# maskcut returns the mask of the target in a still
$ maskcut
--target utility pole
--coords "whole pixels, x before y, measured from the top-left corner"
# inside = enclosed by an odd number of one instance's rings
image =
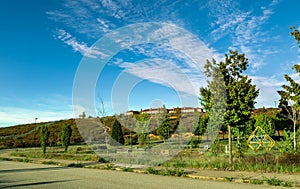
[[[37,146],[36,137],[37,128],[36,127],[36,122],[38,118],[35,118],[35,122],[34,135],[34,146],[36,147]]]

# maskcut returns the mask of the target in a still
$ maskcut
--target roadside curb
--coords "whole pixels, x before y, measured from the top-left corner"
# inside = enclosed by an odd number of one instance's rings
[[[208,180],[219,181],[232,182],[237,183],[252,184],[250,179],[233,178],[231,177],[232,178],[222,177],[215,177],[207,176],[197,175],[189,174],[187,175],[186,176],[186,177],[194,179]],[[300,187],[300,183],[296,182],[293,183],[294,185],[290,187],[284,187],[287,188],[298,188]],[[271,186],[269,185],[265,183],[261,184],[263,186]]]

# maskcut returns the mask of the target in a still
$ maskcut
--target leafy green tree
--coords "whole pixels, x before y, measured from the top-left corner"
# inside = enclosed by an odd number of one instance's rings
[[[48,143],[49,134],[48,127],[43,125],[42,127],[41,125],[40,132],[40,141],[42,149],[43,154],[47,153],[46,152],[46,147]]]
[[[209,119],[206,124],[207,138],[208,141],[210,137],[211,142],[218,136],[218,132],[220,128],[221,128],[223,123],[223,119],[226,107],[226,88],[224,80],[224,78],[221,71],[217,65],[216,61],[213,58],[212,62],[208,61],[208,59],[205,65],[205,73],[208,78],[211,78],[211,80],[208,80],[208,86],[204,88],[200,88],[200,92],[201,96],[200,101],[202,106],[206,109],[207,113],[206,115]]]
[[[285,79],[289,82],[289,85],[284,85],[281,87],[285,90],[278,91],[279,94],[281,98],[280,101],[280,108],[281,106],[285,110],[287,118],[289,118],[293,123],[293,138],[294,150],[296,150],[297,149],[296,132],[297,123],[300,119],[300,87],[299,83],[296,83],[291,77],[286,74],[285,76],[284,74]],[[300,76],[300,65],[296,65],[292,67],[294,68],[297,72]]]
[[[255,85],[252,84],[252,80],[248,78],[248,76],[242,73],[247,69],[248,65],[248,60],[244,54],[239,54],[238,51],[230,51],[229,55],[225,53],[225,61],[218,63],[214,60],[211,62],[207,61],[206,66],[206,75],[209,76],[217,69],[221,72],[223,81],[225,83],[225,87],[227,96],[226,101],[226,110],[219,110],[219,114],[224,111],[224,119],[223,124],[228,126],[229,136],[229,159],[230,165],[232,162],[232,155],[231,132],[231,128],[235,128],[238,132],[238,138],[239,140],[240,133],[244,131],[251,116],[251,112],[254,108],[255,100],[259,93],[259,90],[257,90]],[[201,99],[202,103],[207,111],[211,112],[214,102],[221,102],[218,98],[214,101],[212,99],[213,91],[215,90],[212,86],[208,85],[208,88],[200,88]],[[216,117],[209,114],[209,119]],[[208,128],[210,127],[208,124]]]
[[[283,90],[279,91],[278,92],[280,96],[280,107],[281,107],[286,110],[287,116],[293,123],[293,146],[295,151],[297,148],[297,144],[296,131],[297,123],[300,119],[300,84],[290,77],[289,75],[285,74],[284,77],[289,84],[290,85],[284,85],[282,86]],[[293,25],[289,28],[294,31],[290,32],[290,34],[294,37],[297,43],[300,44],[300,33]],[[291,68],[295,70],[298,75],[300,75],[300,64],[296,64]]]
[[[262,113],[261,113],[255,117],[255,119],[256,121],[254,126],[256,127],[258,126],[262,128],[268,135],[273,135],[275,131],[275,125],[271,117],[269,117],[266,115]]]
[[[300,44],[300,33],[298,29],[297,29],[293,26],[291,26],[290,29],[294,31],[290,32],[291,35],[294,36],[295,39],[298,44]]]
[[[208,116],[203,117],[203,119],[200,115],[199,118],[197,122],[197,124],[194,130],[194,134],[198,136],[200,136],[204,134],[207,128],[208,120],[209,119]]]
[[[69,147],[72,134],[72,130],[71,125],[67,124],[69,125],[65,125],[62,129],[61,142],[62,140],[62,146],[64,149],[66,153],[68,149],[68,147]]]
[[[164,141],[169,138],[170,132],[170,119],[167,117],[166,117],[158,128],[157,130],[157,134],[161,137],[160,138],[164,140]]]
[[[146,144],[147,138],[147,136],[149,132],[149,116],[147,114],[143,113],[140,114],[140,115],[135,118],[137,118],[135,127],[134,131],[137,133],[139,145],[141,146],[145,144]]]
[[[121,144],[124,144],[124,138],[122,130],[122,127],[119,121],[117,120],[115,120],[112,127],[112,135],[111,137],[116,141]]]
[[[293,138],[292,134],[288,131],[285,131],[284,129],[283,134],[283,140],[281,142],[281,146],[280,144],[279,151],[282,152],[289,152],[293,150]]]

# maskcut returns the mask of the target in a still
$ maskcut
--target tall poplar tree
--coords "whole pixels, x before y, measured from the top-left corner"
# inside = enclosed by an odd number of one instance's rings
[[[62,140],[62,146],[64,149],[66,153],[70,144],[72,134],[72,130],[71,125],[65,125],[62,129],[61,142]]]
[[[48,143],[49,134],[48,127],[44,125],[40,127],[40,141],[42,149],[43,154],[47,153],[46,152],[46,147]]]
[[[124,144],[124,138],[122,130],[122,127],[119,121],[117,120],[115,120],[113,125],[112,128],[112,135],[111,137],[116,141],[121,144]]]
[[[205,66],[206,70],[206,75],[209,76],[215,71],[213,70],[220,70],[216,73],[221,73],[226,93],[224,96],[226,95],[226,110],[213,111],[212,112],[214,105],[220,108],[224,106],[217,105],[220,101],[219,99],[224,97],[219,97],[214,100],[212,99],[214,91],[219,91],[215,87],[219,86],[221,91],[223,86],[219,84],[214,86],[209,83],[207,87],[203,87],[200,89],[201,101],[202,104],[209,114],[209,119],[214,119],[215,116],[210,113],[213,112],[218,112],[218,115],[224,111],[224,117],[223,124],[228,126],[228,131],[229,135],[228,139],[229,145],[229,163],[232,164],[232,152],[231,133],[232,129],[236,130],[238,134],[243,131],[246,127],[248,121],[250,120],[251,112],[254,108],[255,100],[259,93],[259,90],[257,90],[255,85],[252,84],[252,80],[242,73],[248,68],[248,60],[244,54],[239,54],[238,51],[230,51],[230,53],[225,55],[225,62],[216,63],[214,58],[212,62],[208,61]],[[208,124],[208,128],[210,127]],[[218,81],[219,79],[215,80]]]

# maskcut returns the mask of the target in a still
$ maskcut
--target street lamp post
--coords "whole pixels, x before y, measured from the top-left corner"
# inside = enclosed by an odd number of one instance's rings
[[[37,130],[36,126],[36,122],[38,118],[35,118],[35,122],[34,135],[34,145],[36,146],[37,145],[36,138],[36,134]]]

